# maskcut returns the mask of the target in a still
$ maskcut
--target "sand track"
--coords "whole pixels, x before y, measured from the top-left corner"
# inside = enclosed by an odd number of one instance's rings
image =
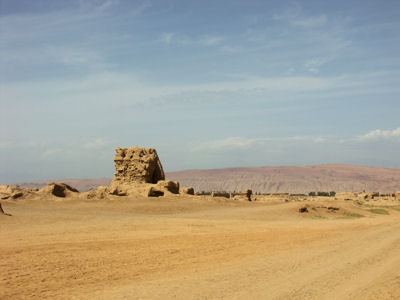
[[[0,299],[31,299],[175,299],[396,299],[400,297],[400,212],[390,209],[390,215],[368,215],[366,208],[364,218],[346,219],[335,216],[329,219],[314,219],[297,213],[298,203],[287,203],[271,205],[267,203],[234,203],[207,199],[199,200],[177,198],[160,200],[157,207],[155,200],[138,199],[131,201],[102,201],[90,203],[75,201],[58,202],[38,201],[7,203],[3,206],[14,216],[0,218]],[[348,203],[336,202],[337,207],[350,207]]]

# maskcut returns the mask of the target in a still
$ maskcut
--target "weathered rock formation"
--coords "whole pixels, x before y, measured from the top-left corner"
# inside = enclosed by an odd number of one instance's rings
[[[98,186],[96,190],[92,190],[85,192],[81,193],[80,196],[81,198],[86,199],[92,200],[97,199],[102,199],[106,198],[108,188],[105,186]]]
[[[238,192],[233,193],[229,193],[229,198],[236,200],[243,200],[252,201],[252,197],[251,199],[253,193],[251,189],[247,189],[243,192],[236,193]]]
[[[80,192],[76,189],[64,183],[52,183],[45,187],[44,187],[37,192],[40,194],[45,194],[52,195],[58,197],[65,197],[70,195],[73,193],[78,193]]]
[[[161,180],[157,182],[157,184],[160,188],[161,190],[165,192],[169,192],[175,194],[179,194],[179,182],[175,181],[169,181]]]
[[[184,187],[180,188],[180,194],[194,195],[195,193],[194,194],[194,189],[191,187]]]
[[[115,167],[115,175],[109,186],[109,191],[111,194],[123,196],[129,194],[129,192],[134,193],[135,188],[143,189],[143,184],[155,184],[159,181],[165,179],[165,175],[159,158],[155,149],[151,148],[143,148],[135,146],[128,148],[115,148],[116,152],[114,157]]]
[[[17,199],[26,196],[32,195],[35,191],[36,190],[25,188],[20,188],[19,186],[11,185],[0,185],[0,199]]]
[[[111,183],[130,183],[135,182],[156,184],[159,180],[164,180],[165,178],[164,172],[156,150],[152,148],[143,148],[135,146],[128,148],[116,148],[116,153],[114,158],[115,166],[115,176]]]
[[[357,194],[358,198],[359,198],[363,200],[371,200],[376,198],[380,196],[379,192],[373,192],[369,193],[364,192]]]
[[[155,149],[151,148],[143,148],[135,146],[128,148],[116,148],[116,153],[114,158],[115,166],[115,176],[109,186],[108,191],[111,194],[120,196],[124,196],[132,194],[138,194],[149,197],[156,197],[168,194],[179,194],[179,182],[175,181],[166,181],[162,165]]]

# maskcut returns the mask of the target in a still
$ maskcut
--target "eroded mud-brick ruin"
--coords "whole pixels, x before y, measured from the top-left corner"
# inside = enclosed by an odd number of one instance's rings
[[[185,193],[186,189],[180,190],[179,182],[173,181],[165,181],[165,176],[161,162],[155,149],[151,148],[145,148],[134,146],[129,148],[123,148],[117,147],[114,159],[115,165],[115,176],[110,184],[108,191],[112,194],[122,196],[132,194],[141,194],[147,196],[162,196],[165,194],[174,194]]]
[[[165,180],[165,175],[159,158],[155,149],[151,148],[143,148],[135,146],[130,148],[121,148],[117,147],[114,159],[115,165],[115,176],[112,182],[121,183],[156,183],[160,180]]]

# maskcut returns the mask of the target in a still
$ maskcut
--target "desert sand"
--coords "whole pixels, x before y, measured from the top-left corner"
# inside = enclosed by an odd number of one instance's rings
[[[65,198],[43,195],[39,197],[2,200],[3,210],[13,216],[0,215],[0,299],[400,299],[400,202],[396,200],[346,201],[329,198],[259,197],[253,202],[205,196],[178,195],[150,198],[140,196],[128,197],[111,196],[105,199],[84,199],[80,196]],[[298,209],[307,207],[308,213],[300,213]]]

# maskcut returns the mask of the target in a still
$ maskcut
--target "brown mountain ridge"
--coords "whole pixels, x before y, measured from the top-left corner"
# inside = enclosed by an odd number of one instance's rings
[[[253,192],[270,193],[280,192],[299,193],[306,193],[312,191],[360,192],[364,190],[369,191],[392,192],[400,189],[400,169],[396,168],[388,168],[361,166],[340,164],[326,164],[328,165],[304,166],[275,166],[231,168],[204,170],[191,170],[176,172],[171,172],[166,175],[171,180],[178,180],[184,185],[194,186],[195,190],[206,191],[214,190],[235,191],[242,191],[249,187]]]
[[[166,179],[179,181],[181,185],[194,187],[195,191],[242,191],[249,188],[254,192],[265,193],[287,192],[292,193],[306,193],[312,191],[360,192],[364,190],[367,191],[392,192],[400,190],[400,169],[339,164],[325,164],[327,165],[303,166],[278,166],[244,167],[213,169],[187,170],[166,173]],[[100,185],[109,185],[111,178],[85,179],[67,179],[59,180],[75,187],[81,192],[93,189]],[[20,187],[42,187],[55,180],[40,181],[19,183]]]

